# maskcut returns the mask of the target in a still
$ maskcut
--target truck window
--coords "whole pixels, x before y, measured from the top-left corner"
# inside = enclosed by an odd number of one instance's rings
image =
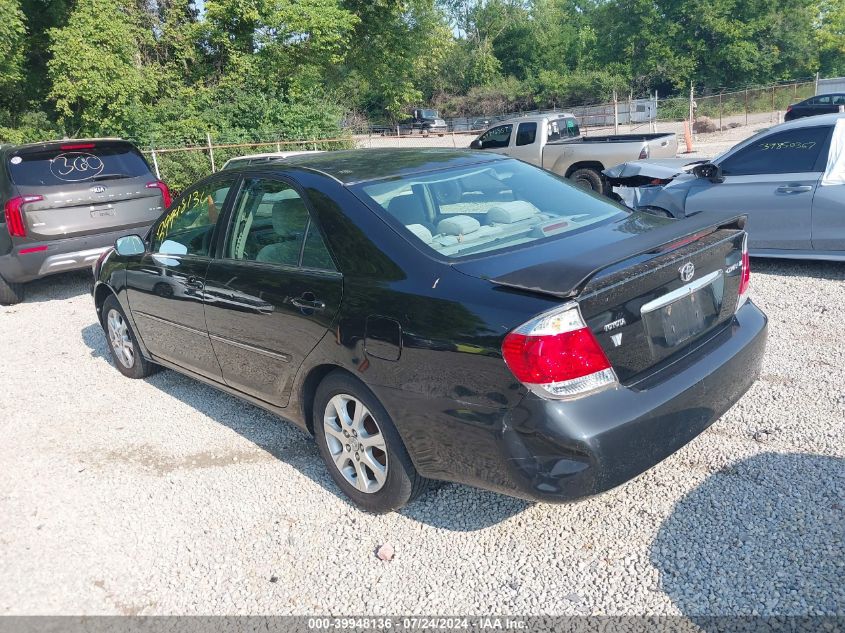
[[[571,117],[564,117],[549,122],[549,126],[548,141],[554,141],[567,138],[572,138],[580,136],[580,130],[576,119]]]
[[[482,149],[501,148],[506,148],[509,144],[513,125],[509,124],[493,127],[480,137],[481,145]]]
[[[516,146],[522,146],[534,144],[536,138],[537,126],[537,122],[526,122],[524,123],[520,123],[517,134],[516,141]]]

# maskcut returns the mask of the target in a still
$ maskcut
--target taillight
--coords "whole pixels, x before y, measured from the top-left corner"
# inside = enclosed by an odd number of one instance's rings
[[[63,144],[59,146],[62,151],[73,151],[93,149],[95,148],[95,143],[71,143],[69,144]]]
[[[645,159],[649,158],[649,147],[646,143],[646,145],[644,145],[639,154],[638,158],[641,159]]]
[[[24,204],[43,200],[43,197],[39,195],[31,195],[29,196],[17,197],[13,198],[6,202],[4,209],[5,218],[8,232],[13,237],[26,237],[26,228],[23,219],[22,208]]]
[[[155,181],[147,184],[145,188],[152,189],[158,189],[161,191],[163,199],[163,205],[165,209],[169,207],[171,203],[171,195],[168,186],[164,182],[160,181]]]
[[[748,249],[748,233],[743,234],[741,264],[742,270],[738,292],[737,310],[744,304],[748,297],[748,291],[750,284],[750,259]]]
[[[534,392],[544,397],[565,398],[580,396],[597,389],[616,384],[617,378],[606,356],[593,335],[584,322],[577,305],[567,304],[559,309],[540,315],[516,329],[505,337],[502,347],[503,359],[516,378]]]
[[[791,111],[792,111],[793,107],[792,105],[788,105],[787,109],[786,110],[787,113]]]

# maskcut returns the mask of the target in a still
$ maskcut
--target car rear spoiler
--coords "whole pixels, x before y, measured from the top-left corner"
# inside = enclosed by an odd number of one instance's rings
[[[640,255],[659,252],[665,248],[688,243],[720,229],[744,230],[747,216],[741,215],[716,222],[706,212],[682,219],[670,221],[666,224],[652,230],[634,234],[629,238],[579,253],[574,257],[540,263],[489,279],[493,283],[500,286],[564,298],[571,298],[577,295],[592,278],[603,270]]]

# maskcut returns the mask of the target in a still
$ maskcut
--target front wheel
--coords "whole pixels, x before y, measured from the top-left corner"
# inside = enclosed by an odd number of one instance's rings
[[[363,383],[342,372],[334,372],[326,377],[317,389],[314,406],[314,431],[319,450],[333,480],[358,507],[368,512],[383,513],[397,510],[423,493],[429,482],[418,474],[392,421],[383,406]]]
[[[574,171],[569,177],[576,185],[584,189],[593,191],[599,194],[603,194],[604,184],[600,173],[591,168],[582,168]]]
[[[115,366],[124,376],[135,379],[145,378],[155,372],[159,367],[142,357],[137,340],[120,305],[115,296],[111,295],[105,301],[102,308],[103,327],[108,339],[110,352]]]

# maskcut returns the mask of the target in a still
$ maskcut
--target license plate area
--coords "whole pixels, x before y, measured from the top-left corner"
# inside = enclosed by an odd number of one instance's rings
[[[724,276],[720,269],[648,303],[641,308],[641,314],[653,355],[657,357],[662,357],[675,348],[705,332],[717,324],[721,311],[724,292]]]

